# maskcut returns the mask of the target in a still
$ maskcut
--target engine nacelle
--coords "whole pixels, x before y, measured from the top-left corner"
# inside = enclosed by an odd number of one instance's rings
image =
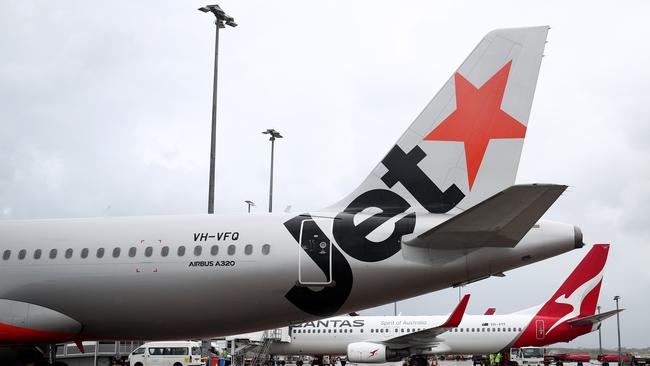
[[[399,361],[409,356],[409,353],[407,349],[401,349],[397,350],[391,349],[382,344],[367,342],[356,342],[348,345],[347,350],[347,358],[349,362],[356,363],[377,363],[394,362]]]

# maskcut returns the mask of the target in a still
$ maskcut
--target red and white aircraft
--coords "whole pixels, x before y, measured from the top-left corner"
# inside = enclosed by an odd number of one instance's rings
[[[584,246],[581,232],[576,226],[539,219],[567,187],[552,184],[514,185],[548,30],[548,26],[497,30],[487,34],[364,181],[353,193],[327,208],[299,214],[204,215],[9,221],[0,222],[0,345],[32,344],[91,339],[194,339],[266,329],[346,313],[485,278]]]
[[[526,310],[504,315],[463,315],[470,296],[465,296],[454,312],[448,316],[365,316],[337,317],[300,324],[289,328],[291,342],[275,342],[271,347],[271,354],[288,355],[304,354],[309,355],[347,355],[349,362],[382,363],[411,358],[410,365],[420,366],[427,363],[421,356],[432,354],[482,354],[495,353],[510,347],[544,346],[559,342],[567,342],[599,328],[601,321],[616,314],[617,310],[596,314],[596,307],[602,282],[604,269],[610,245],[599,244],[594,246],[554,294],[546,303]]]

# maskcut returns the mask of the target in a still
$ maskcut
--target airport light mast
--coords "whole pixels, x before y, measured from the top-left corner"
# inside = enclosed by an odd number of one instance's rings
[[[248,213],[252,212],[251,211],[251,206],[254,207],[256,207],[254,202],[249,200],[245,200],[244,202],[248,205]]]
[[[211,133],[210,164],[209,182],[208,203],[208,214],[214,214],[214,183],[215,179],[216,131],[217,97],[218,63],[219,30],[227,25],[231,27],[236,27],[237,25],[232,17],[228,16],[217,4],[213,5],[207,5],[198,9],[199,10],[205,13],[212,13],[216,18],[215,23],[216,27],[215,38],[215,48],[214,67],[212,112]]]
[[[616,312],[617,322],[617,327],[618,347],[618,366],[622,366],[621,342],[620,329],[620,324],[619,311],[618,313],[619,307],[619,302],[620,296],[616,295],[613,300],[616,302],[616,306],[617,314]]]
[[[283,136],[277,131],[273,129],[268,129],[261,133],[270,135],[271,147],[271,156],[270,179],[269,202],[269,206],[268,213],[272,212],[272,207],[273,185],[273,178],[274,156],[274,141],[278,138],[283,138]]]
[[[602,344],[601,331],[602,325],[598,327],[598,331],[599,347],[599,355],[602,355]],[[597,313],[600,314],[601,307],[599,304],[597,307]]]

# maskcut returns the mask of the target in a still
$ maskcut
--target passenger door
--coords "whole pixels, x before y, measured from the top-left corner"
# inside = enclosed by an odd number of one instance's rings
[[[543,340],[545,336],[545,327],[544,320],[536,320],[536,339],[541,340]]]
[[[333,284],[332,277],[332,242],[324,232],[331,232],[332,223],[333,219],[319,219],[306,219],[301,222],[300,235],[300,243],[298,263],[298,283],[307,286],[327,286]]]

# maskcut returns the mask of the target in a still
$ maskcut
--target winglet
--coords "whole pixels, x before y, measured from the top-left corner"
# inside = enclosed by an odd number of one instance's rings
[[[74,341],[76,345],[82,354],[85,354],[85,351],[84,346],[82,340],[78,339],[75,339]]]
[[[442,328],[453,328],[458,327],[462,319],[469,301],[470,294],[466,294],[456,308],[451,314],[445,323],[438,327]]]
[[[485,315],[494,315],[496,311],[496,308],[491,308],[493,307],[489,308],[488,308],[484,314]]]

